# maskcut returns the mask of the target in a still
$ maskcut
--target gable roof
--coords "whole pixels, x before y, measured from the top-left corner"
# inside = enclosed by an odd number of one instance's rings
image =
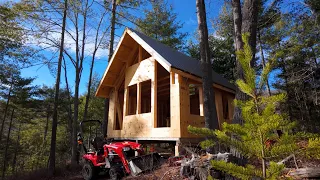
[[[163,66],[166,70],[170,72],[172,67],[174,68],[190,74],[201,78],[203,74],[200,67],[200,61],[190,57],[168,46],[161,43],[156,40],[149,37],[138,31],[126,28],[112,56],[104,74],[99,84],[96,94],[96,96],[107,97],[113,86],[114,88],[115,79],[118,78],[117,74],[119,74],[123,66],[124,58],[135,52],[135,48],[129,47],[127,43],[132,41],[136,44],[140,45],[143,49],[156,58],[157,62]],[[235,86],[222,76],[212,70],[213,83],[217,84],[232,90],[235,90]],[[118,61],[122,58],[122,62]]]
[[[203,74],[200,67],[200,61],[195,59],[180,52],[170,47],[159,42],[158,41],[147,36],[142,33],[135,30],[129,29],[131,31],[137,35],[139,37],[161,56],[168,62],[170,66],[175,68],[186,72],[196,76],[201,77],[203,76]],[[214,71],[212,71],[212,76],[214,84],[215,83],[231,89],[235,90],[235,85],[231,83],[221,75],[217,73]]]

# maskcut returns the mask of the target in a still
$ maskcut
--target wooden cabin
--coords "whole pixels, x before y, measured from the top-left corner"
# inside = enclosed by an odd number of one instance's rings
[[[199,141],[199,137],[189,133],[187,130],[188,125],[200,127],[204,127],[203,97],[202,84],[202,74],[199,61],[192,58],[165,45],[139,32],[127,28],[124,32],[97,89],[96,96],[105,98],[109,98],[109,113],[107,131],[107,136],[117,139],[121,139],[145,141],[170,141],[176,143],[176,155],[179,142],[185,143]],[[230,123],[233,113],[233,102],[235,91],[235,86],[229,82],[219,74],[213,72],[213,83],[212,88],[215,94],[215,101],[219,124],[226,121]]]

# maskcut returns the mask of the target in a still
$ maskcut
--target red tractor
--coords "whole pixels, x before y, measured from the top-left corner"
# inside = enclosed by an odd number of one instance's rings
[[[100,126],[100,132],[101,132],[101,122],[97,120],[90,120],[86,121],[82,121],[80,124],[80,128],[81,132],[78,133],[78,143],[80,147],[82,147],[85,153],[82,157],[84,161],[83,165],[82,174],[85,180],[90,180],[94,179],[98,176],[100,172],[107,172],[110,178],[115,180],[127,175],[136,175],[142,172],[146,171],[151,170],[161,165],[162,159],[158,153],[154,153],[145,155],[141,144],[134,142],[127,141],[121,142],[113,142],[113,139],[102,138],[102,137],[97,135],[103,133],[97,133]],[[84,141],[82,135],[84,131],[83,124],[90,124],[89,128],[85,128],[89,131],[88,144],[88,148],[84,145]],[[95,133],[92,133],[92,124],[95,124]],[[92,144],[93,149],[89,148]]]

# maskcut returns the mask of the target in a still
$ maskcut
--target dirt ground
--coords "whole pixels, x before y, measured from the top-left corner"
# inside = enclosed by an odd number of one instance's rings
[[[144,173],[134,177],[135,176],[127,176],[122,179],[126,180],[180,180],[184,179],[180,176],[180,166],[177,166],[171,167],[167,164],[169,163],[164,163],[162,166],[152,171]],[[37,178],[35,179],[44,180],[83,180],[81,173],[81,171],[77,171],[79,172],[67,172],[61,173],[58,177],[48,178]],[[98,179],[96,180],[105,180],[109,178],[105,175],[100,175]],[[24,177],[26,178],[21,178],[23,179],[34,180],[34,178]]]

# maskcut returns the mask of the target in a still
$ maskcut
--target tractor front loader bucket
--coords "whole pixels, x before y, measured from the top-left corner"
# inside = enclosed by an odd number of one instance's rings
[[[136,175],[143,172],[152,170],[160,166],[161,166],[162,162],[163,162],[161,156],[157,153],[153,153],[149,154],[135,157],[129,161],[129,165],[131,170],[131,174],[135,176]]]

